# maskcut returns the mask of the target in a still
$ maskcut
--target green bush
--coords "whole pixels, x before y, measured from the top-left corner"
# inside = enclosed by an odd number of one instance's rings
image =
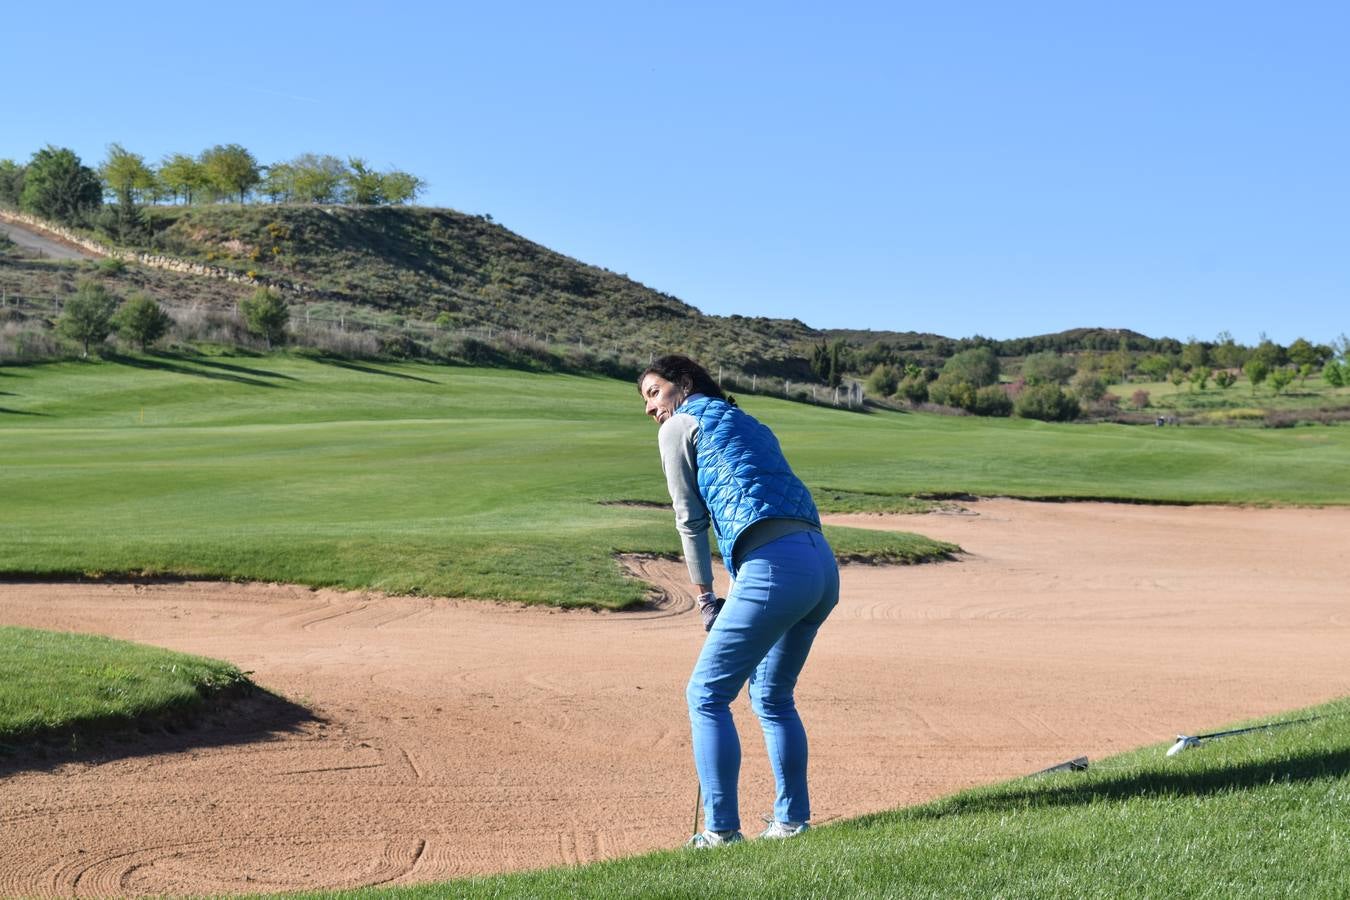
[[[1078,417],[1080,410],[1077,400],[1066,394],[1058,385],[1044,384],[1029,387],[1021,393],[1015,402],[1013,411],[1016,416],[1044,421],[1069,421]]]
[[[893,366],[879,363],[873,370],[866,383],[866,388],[869,394],[884,397],[888,397],[896,393],[900,382],[900,372]]]
[[[1027,356],[1022,365],[1022,376],[1028,384],[1052,383],[1065,384],[1075,373],[1075,368],[1070,360],[1053,351],[1042,351]]]
[[[941,405],[963,409],[968,411],[974,408],[977,388],[973,383],[945,372],[927,387],[930,401]]]
[[[250,332],[264,338],[270,350],[274,344],[284,344],[286,335],[286,326],[289,320],[289,311],[283,299],[275,292],[267,288],[261,288],[250,297],[240,302],[240,309]]]
[[[133,294],[122,306],[113,317],[113,324],[123,338],[137,343],[143,352],[152,344],[166,334],[172,322],[171,317],[157,302],[143,294]]]
[[[1006,417],[1011,415],[1013,407],[1013,401],[1002,387],[996,384],[977,389],[972,410],[976,415],[998,417]]]
[[[1334,387],[1340,387],[1350,384],[1350,364],[1342,364],[1335,361],[1328,361],[1323,368],[1323,378],[1330,385]]]
[[[917,404],[927,402],[929,398],[929,381],[922,375],[911,375],[903,379],[898,386],[898,394],[908,401]]]
[[[1107,394],[1107,385],[1101,377],[1093,373],[1080,373],[1073,378],[1073,392],[1080,402],[1086,404],[1097,403]]]
[[[973,402],[973,389],[984,386],[997,383],[999,375],[999,360],[990,347],[977,347],[959,352],[947,360],[942,369],[942,374],[958,381],[968,382],[972,387],[972,404]]]
[[[112,320],[117,308],[117,298],[98,282],[86,279],[80,282],[75,293],[65,300],[63,310],[57,322],[57,331],[64,336],[80,342],[83,349],[82,355],[87,357],[91,344],[101,344],[112,331]]]

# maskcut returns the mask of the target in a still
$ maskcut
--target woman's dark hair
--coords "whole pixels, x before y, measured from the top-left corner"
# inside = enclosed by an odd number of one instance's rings
[[[669,354],[656,359],[638,376],[638,388],[640,393],[642,382],[648,374],[654,374],[679,387],[687,394],[699,393],[723,400],[734,406],[736,402],[733,397],[725,393],[702,366],[688,357],[678,354]]]

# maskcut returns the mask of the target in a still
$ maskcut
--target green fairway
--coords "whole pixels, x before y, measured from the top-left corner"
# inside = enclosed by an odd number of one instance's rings
[[[674,850],[587,866],[463,880],[437,885],[327,893],[321,896],[373,898],[607,896],[682,898],[878,897],[1025,897],[1029,898],[1210,897],[1343,897],[1350,880],[1350,700],[1289,714],[1276,720],[1323,716],[1316,721],[1208,742],[1169,759],[1166,743],[1105,760],[1093,760],[1088,770],[1018,780],[970,791],[929,804],[822,827],[786,842],[754,842],[708,851]]]
[[[101,637],[0,626],[0,744],[43,736],[87,732],[101,727],[124,725],[140,719],[191,710],[214,693],[248,684],[243,674],[231,664]]]
[[[0,571],[13,574],[167,573],[580,605],[622,606],[642,599],[646,587],[623,577],[612,555],[620,551],[678,553],[652,426],[632,385],[604,378],[409,364],[348,363],[289,356],[160,356],[0,369],[0,495],[6,499],[0,530]],[[1350,429],[1323,427],[1282,430],[1167,429],[1066,425],[893,413],[860,414],[748,396],[743,405],[771,426],[824,510],[905,508],[908,495],[924,492],[1041,497],[1092,497],[1183,502],[1342,504],[1350,501]],[[828,534],[842,556],[921,560],[951,549],[920,538],[833,528]]]

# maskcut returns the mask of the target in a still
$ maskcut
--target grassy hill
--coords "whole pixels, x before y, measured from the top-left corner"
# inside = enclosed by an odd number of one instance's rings
[[[709,316],[676,298],[608,270],[580,262],[525,239],[488,219],[444,209],[283,206],[197,206],[149,209],[147,219],[151,234],[140,249],[234,269],[303,288],[303,302],[364,307],[401,324],[412,320],[445,330],[463,329],[524,334],[550,345],[576,345],[641,359],[677,346],[713,364],[726,363],[750,372],[805,373],[804,348],[821,335],[797,320]]]
[[[471,333],[488,341],[510,338],[644,362],[653,354],[681,349],[712,367],[726,367],[744,375],[801,381],[816,380],[808,360],[820,345],[843,341],[863,357],[880,346],[931,367],[982,338],[956,340],[931,333],[813,328],[796,319],[708,315],[677,298],[616,273],[549,250],[485,218],[447,209],[292,205],[197,205],[144,207],[141,238],[118,248],[219,268],[289,288],[286,298],[306,321],[409,334],[428,346],[440,335]],[[253,285],[135,265],[57,264],[0,252],[0,285],[10,297],[29,298],[28,314],[53,319],[61,298],[73,292],[78,278],[92,275],[117,280],[111,287],[118,293],[143,292],[170,308],[228,311],[254,290]],[[1112,329],[1077,329],[1073,332],[1022,339],[1015,351],[1045,347],[1115,348],[1123,333],[1142,348],[1152,339]],[[852,364],[871,368],[866,358]]]

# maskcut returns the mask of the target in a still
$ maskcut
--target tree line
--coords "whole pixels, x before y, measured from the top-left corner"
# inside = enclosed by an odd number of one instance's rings
[[[1211,383],[1225,391],[1245,376],[1254,394],[1258,386],[1268,383],[1276,396],[1297,380],[1304,383],[1316,372],[1332,387],[1350,386],[1350,339],[1343,335],[1332,345],[1314,344],[1300,337],[1286,347],[1264,337],[1256,347],[1241,346],[1225,331],[1214,343],[1190,339],[1175,352],[1135,351],[1124,338],[1111,353],[1085,349],[1076,352],[1036,351],[1021,357],[1000,357],[994,341],[960,350],[936,366],[920,364],[915,358],[875,362],[863,376],[871,396],[901,399],[912,404],[931,403],[984,416],[1017,416],[1048,420],[1071,420],[1085,411],[1112,407],[1120,400],[1109,392],[1111,386],[1137,380],[1170,383],[1203,392]],[[856,354],[843,340],[817,346],[811,358],[814,371],[828,383],[853,366],[866,365],[867,354]],[[1149,406],[1148,392],[1136,389],[1128,402],[1138,410]]]
[[[97,280],[85,278],[79,282],[75,292],[66,298],[55,324],[58,333],[81,344],[83,357],[88,357],[91,348],[100,345],[115,331],[122,339],[138,345],[143,353],[167,334],[173,322],[171,315],[153,298],[138,292],[122,299]],[[286,342],[289,311],[283,299],[271,289],[260,288],[251,296],[240,301],[238,308],[248,332],[263,339],[268,349]]]
[[[73,150],[49,145],[34,153],[25,165],[10,159],[0,160],[0,205],[28,212],[71,226],[95,227],[117,237],[137,227],[137,208],[149,204],[219,202],[246,202],[261,198],[273,203],[396,205],[411,203],[425,191],[426,183],[415,175],[396,169],[378,171],[362,158],[306,153],[285,161],[262,166],[249,150],[237,144],[216,145],[195,156],[183,153],[167,154],[157,165],[113,142],[98,167],[87,167]]]

